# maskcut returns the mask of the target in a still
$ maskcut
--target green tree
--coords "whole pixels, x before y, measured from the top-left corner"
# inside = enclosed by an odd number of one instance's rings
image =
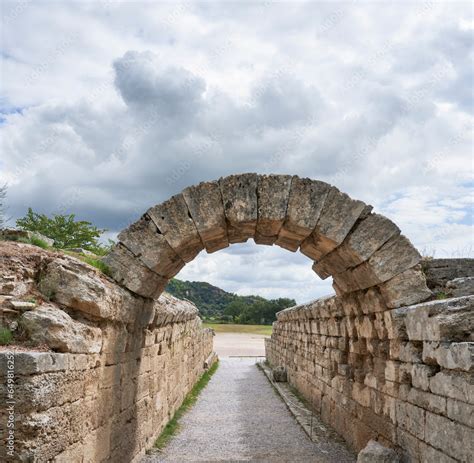
[[[75,214],[63,215],[55,215],[51,218],[43,214],[36,213],[29,207],[26,216],[16,221],[17,226],[22,229],[40,233],[54,240],[55,242],[54,246],[62,249],[80,247],[99,254],[106,252],[107,247],[100,244],[98,240],[105,229],[99,229],[87,221],[75,221]]]

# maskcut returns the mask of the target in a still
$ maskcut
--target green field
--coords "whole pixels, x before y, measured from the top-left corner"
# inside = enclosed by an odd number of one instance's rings
[[[272,333],[272,325],[255,325],[233,324],[207,323],[203,323],[203,327],[207,328],[211,328],[217,333],[248,333],[266,335],[270,336]]]

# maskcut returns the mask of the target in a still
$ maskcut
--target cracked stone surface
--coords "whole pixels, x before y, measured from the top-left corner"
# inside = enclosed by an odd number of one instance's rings
[[[214,462],[233,462],[246,461],[272,463],[290,462],[295,463],[332,463],[355,460],[341,460],[339,453],[329,454],[326,447],[322,448],[311,441],[289,411],[284,403],[263,374],[257,367],[254,359],[245,359],[223,358],[217,371],[193,408],[182,418],[180,430],[163,451],[146,456],[141,463]]]

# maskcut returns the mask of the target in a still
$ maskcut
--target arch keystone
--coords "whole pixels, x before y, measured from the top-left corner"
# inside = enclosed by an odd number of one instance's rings
[[[221,178],[219,181],[223,202],[225,215],[227,222],[227,234],[229,243],[240,243],[245,242],[250,238],[254,237],[257,221],[257,174],[251,173],[246,174],[234,175]]]
[[[258,178],[257,195],[258,211],[258,217],[254,241],[258,244],[272,245],[277,239],[280,231],[285,220],[288,203],[291,184],[292,176],[288,175],[260,175]]]

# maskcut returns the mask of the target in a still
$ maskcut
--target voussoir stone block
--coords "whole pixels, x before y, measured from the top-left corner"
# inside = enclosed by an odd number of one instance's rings
[[[221,192],[218,181],[202,182],[200,184],[186,188],[182,193],[192,218],[207,252],[211,253],[229,246],[226,220]]]
[[[301,178],[294,176],[291,182],[286,218],[280,230],[276,244],[291,251],[295,252],[301,244],[303,240],[311,234],[317,222],[324,205],[325,200],[331,187],[327,183],[307,178]]]
[[[364,289],[384,282],[408,269],[413,267],[419,263],[421,259],[420,255],[407,238],[402,235],[398,235],[390,239],[379,249],[371,256],[369,260],[353,268],[339,274],[335,279],[344,290],[344,281],[346,285],[346,290],[353,291],[359,289]]]
[[[148,215],[145,214],[136,222],[123,231],[118,236],[119,241],[140,260],[145,265],[155,272],[166,278],[170,278],[177,274],[183,267],[185,263],[175,251],[171,247],[165,238],[160,232],[155,224]]]
[[[179,194],[172,197],[168,200],[149,209],[147,212],[169,244],[181,258],[186,263],[192,261],[204,247],[195,224],[191,216],[186,203],[182,194]]]
[[[385,302],[389,308],[394,308],[416,304],[425,300],[432,296],[432,292],[428,289],[425,276],[420,267],[416,266],[397,275],[379,286],[380,291]]]
[[[118,243],[107,256],[103,259],[110,269],[111,275],[118,283],[124,286],[133,292],[143,297],[154,298],[158,297],[164,290],[169,280],[161,276],[151,270],[140,262],[129,250],[119,243]]]
[[[257,198],[258,217],[254,241],[258,244],[272,245],[277,239],[281,228],[285,220],[288,203],[291,184],[292,176],[288,175],[258,175]]]
[[[324,206],[320,214],[313,232],[306,238],[301,247],[301,252],[314,260],[318,260],[333,250],[342,243],[356,222],[363,214],[367,215],[370,211],[371,207],[366,205],[361,201],[351,199],[347,194],[341,192],[333,186],[329,191],[325,199]]]
[[[391,221],[382,215],[376,214],[369,214],[366,218],[360,221],[349,234],[340,246],[325,256],[316,264],[315,269],[316,273],[322,278],[326,278],[335,273],[340,273],[348,268],[356,266],[369,259],[373,254],[377,250],[391,238],[400,233],[399,228]]]
[[[257,174],[249,173],[250,174],[231,175],[220,179],[219,181],[224,207],[225,216],[227,220],[227,234],[229,243],[239,243],[244,242],[255,235],[258,214],[257,205],[257,184],[258,178]]]

